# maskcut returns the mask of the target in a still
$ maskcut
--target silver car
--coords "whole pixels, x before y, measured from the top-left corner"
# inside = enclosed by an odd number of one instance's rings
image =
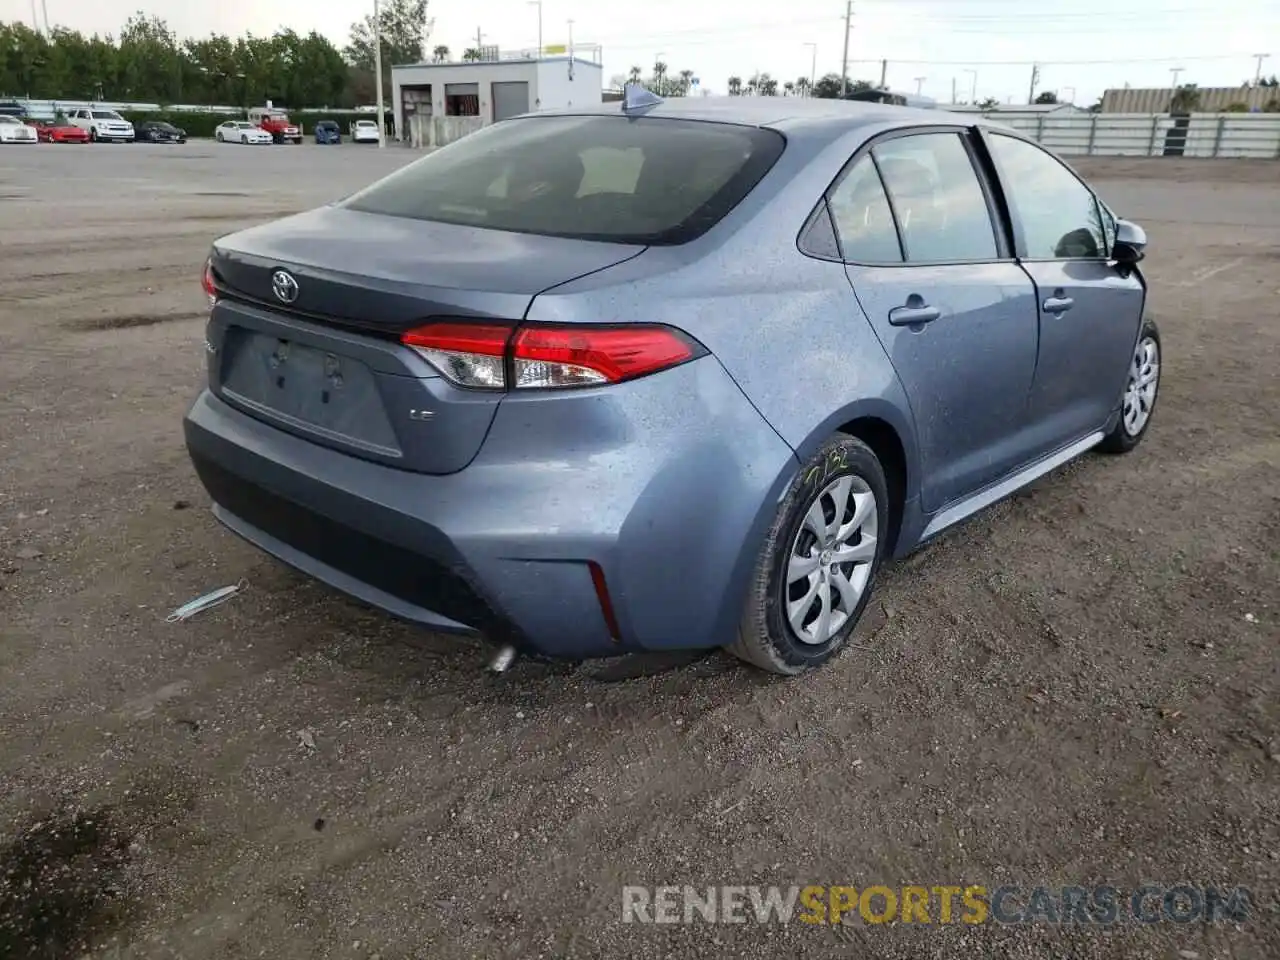
[[[189,453],[223,524],[262,549],[350,595],[433,629],[483,634],[507,648],[573,658],[720,644],[768,671],[794,675],[829,660],[847,640],[867,605],[880,567],[1086,451],[1129,452],[1149,430],[1160,376],[1160,334],[1144,316],[1143,231],[1117,217],[1071,168],[1033,142],[982,118],[880,105],[798,98],[690,98],[664,102],[630,94],[626,102],[504,120],[425,157],[341,202],[217,240],[206,267],[208,383],[184,421]]]

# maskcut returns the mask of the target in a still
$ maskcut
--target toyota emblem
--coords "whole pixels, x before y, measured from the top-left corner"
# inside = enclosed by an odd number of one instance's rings
[[[278,300],[285,304],[291,304],[297,299],[299,291],[298,283],[291,274],[283,270],[278,270],[273,273],[271,280],[273,293]]]

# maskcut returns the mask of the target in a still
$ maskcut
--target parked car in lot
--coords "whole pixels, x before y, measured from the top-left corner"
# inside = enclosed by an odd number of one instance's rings
[[[37,143],[39,138],[36,128],[25,123],[16,117],[8,115],[0,115],[0,143]]]
[[[302,132],[300,127],[290,121],[287,112],[278,108],[261,107],[248,110],[248,119],[254,124],[269,133],[275,143],[290,142],[299,145],[302,141]]]
[[[273,144],[273,138],[271,134],[257,127],[249,121],[231,120],[220,124],[215,130],[215,138],[218,143],[229,142],[244,144]]]
[[[632,91],[624,102],[502,121],[435,152],[335,204],[218,239],[206,264],[208,384],[184,419],[187,447],[220,521],[253,544],[338,589],[431,629],[483,634],[504,645],[575,658],[639,650],[722,645],[768,671],[791,675],[826,662],[844,646],[868,603],[879,568],[1087,451],[1130,452],[1149,431],[1160,379],[1160,333],[1145,316],[1144,231],[1115,215],[1071,168],[1031,140],[983,117],[817,98],[690,98],[661,102]]]
[[[82,108],[69,111],[66,118],[73,124],[88,132],[91,140],[98,142],[128,142],[135,139],[135,131],[132,123],[113,110],[98,108]]]
[[[78,143],[82,144],[90,142],[90,136],[88,132],[76,126],[69,120],[63,117],[57,119],[34,122],[39,141],[58,143]]]
[[[351,140],[356,143],[376,143],[380,140],[378,126],[375,121],[362,119],[352,122],[350,128]]]
[[[145,121],[135,125],[136,142],[165,143],[185,143],[187,138],[184,130],[164,121]]]
[[[316,123],[314,130],[315,144],[341,144],[341,134],[339,125],[333,120],[321,120]]]

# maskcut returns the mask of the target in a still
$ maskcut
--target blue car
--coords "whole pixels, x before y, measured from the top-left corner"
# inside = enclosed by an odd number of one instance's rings
[[[1089,450],[1123,454],[1137,447],[1151,425],[1161,369],[1160,334],[1145,314],[1144,231],[1117,217],[1070,167],[1029,139],[982,117],[816,98],[685,98],[664,102],[632,90],[623,102],[503,120],[443,148],[337,203],[216,240],[206,266],[208,383],[184,419],[188,452],[223,525],[263,550],[349,595],[428,628],[486,636],[500,646],[495,667],[522,650],[575,659],[634,651],[723,646],[766,671],[792,676],[828,661],[847,641],[869,601],[880,567]]]
[[[314,130],[315,144],[341,144],[341,139],[340,127],[336,122],[329,120],[317,121]]]

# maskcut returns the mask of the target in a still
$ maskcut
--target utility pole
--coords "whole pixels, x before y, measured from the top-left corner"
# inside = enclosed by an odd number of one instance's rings
[[[475,48],[478,57],[480,56],[483,36],[480,26],[477,27]]]
[[[47,0],[42,0],[41,4],[42,8],[44,23],[46,37],[50,36],[51,27],[50,25],[47,7]]]
[[[36,0],[31,0],[31,7],[33,26],[34,31],[38,34],[41,32],[39,19],[37,11]]]
[[[375,58],[375,89],[377,121],[379,135],[377,148],[381,149],[385,147],[385,115],[383,111],[383,91],[381,38],[380,19],[380,9],[379,0],[374,0],[374,36]]]
[[[971,104],[976,106],[976,89],[978,73],[976,69],[965,69],[964,72],[972,75],[971,90]]]
[[[957,82],[955,77],[953,76],[951,83],[951,104],[955,106],[957,99]]]
[[[1262,64],[1264,60],[1269,58],[1270,54],[1262,53],[1264,54],[1255,54],[1254,57],[1257,62],[1255,74],[1255,87],[1260,85],[1262,70]],[[46,30],[48,26],[47,14],[46,16]]]
[[[847,0],[842,61],[842,73],[841,96],[847,96],[848,91],[849,36],[850,32],[853,7],[853,0]]]
[[[1027,104],[1034,104],[1036,87],[1040,76],[1038,65],[1033,65],[1032,68]]]
[[[811,72],[808,89],[806,91],[806,96],[812,97],[812,88],[816,80],[816,61],[817,43],[809,42],[804,45],[810,48],[812,53],[811,66]]]
[[[883,90],[887,88],[886,84],[887,68],[887,60],[882,58],[881,65],[881,71],[879,89]]]
[[[540,59],[543,54],[543,17],[542,0],[528,0],[529,4],[536,6],[538,11],[538,47],[537,58]]]
[[[923,82],[927,81],[927,77],[916,77],[914,79],[917,85],[917,96],[920,96],[922,93],[922,88]]]

